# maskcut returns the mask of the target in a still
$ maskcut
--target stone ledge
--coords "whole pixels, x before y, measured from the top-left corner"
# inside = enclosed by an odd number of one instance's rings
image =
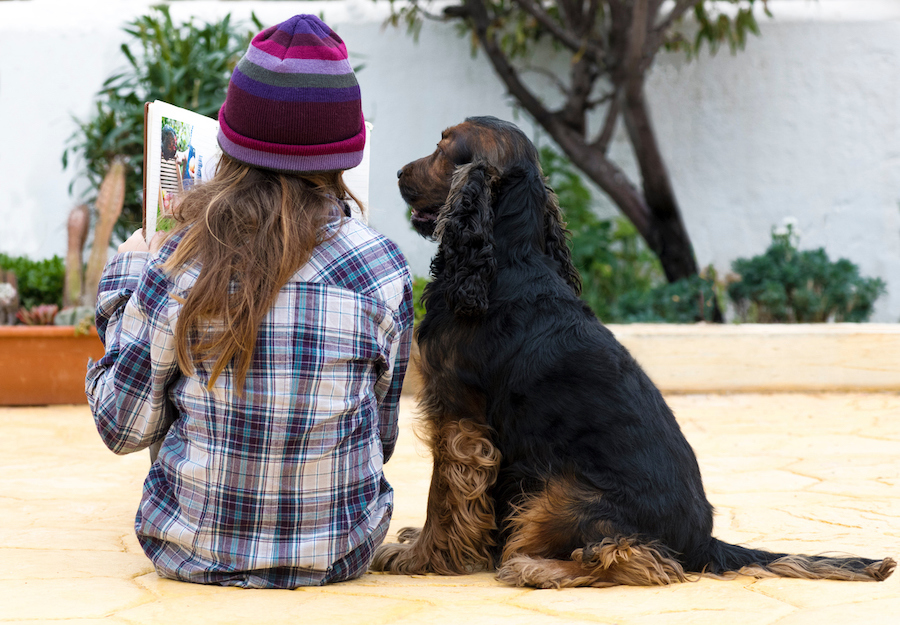
[[[718,325],[638,324],[622,325],[610,324],[609,328],[634,356],[662,391],[668,393],[727,393],[731,392],[900,391],[900,324],[762,324]],[[420,385],[418,374],[412,365],[403,393],[414,393]]]
[[[662,391],[671,393],[724,392],[865,391],[900,391],[900,324],[797,324],[685,325],[636,324],[632,325],[609,325],[610,329],[645,369]]]

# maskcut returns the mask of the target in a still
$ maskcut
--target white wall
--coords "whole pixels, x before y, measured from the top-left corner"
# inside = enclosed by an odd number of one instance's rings
[[[801,248],[825,247],[831,258],[846,257],[859,265],[862,275],[879,276],[888,282],[888,293],[879,300],[873,320],[895,322],[900,318],[900,1],[820,2],[817,7],[808,2],[770,3],[776,19],[762,21],[762,37],[750,39],[745,51],[733,57],[727,51],[689,63],[672,56],[660,60],[650,81],[654,115],[699,262],[727,270],[733,258],[760,253],[770,240],[770,227],[790,215],[799,221]]]
[[[660,56],[649,80],[649,92],[659,136],[699,261],[727,272],[731,259],[764,251],[771,228],[788,215],[797,218],[802,234],[801,247],[825,246],[831,258],[846,257],[858,263],[864,275],[879,275],[889,283],[889,295],[881,297],[874,320],[895,322],[900,318],[900,23],[900,0],[769,0],[776,20],[761,18],[762,38],[751,38],[745,51],[733,57],[726,51],[688,63],[678,56]],[[108,75],[125,64],[117,48],[124,39],[121,23],[147,11],[153,0],[33,0],[0,4],[0,251],[41,257],[65,252],[65,218],[74,201],[66,192],[73,170],[63,171],[59,160],[66,139],[75,128],[70,116],[88,117],[94,93]],[[453,28],[427,23],[418,45],[402,29],[382,28],[387,6],[366,0],[319,2],[224,2],[202,1],[172,3],[175,18],[198,15],[207,20],[228,12],[245,19],[252,9],[266,23],[276,23],[297,12],[323,13],[365,68],[358,74],[367,118],[375,124],[371,178],[371,223],[400,244],[417,274],[426,274],[433,246],[414,235],[405,222],[405,207],[396,192],[395,171],[405,163],[430,151],[443,129],[470,115],[492,114],[516,121],[531,135],[533,123],[516,115],[484,58],[471,59],[468,39],[458,39]],[[624,163],[631,157],[621,135],[612,149]]]

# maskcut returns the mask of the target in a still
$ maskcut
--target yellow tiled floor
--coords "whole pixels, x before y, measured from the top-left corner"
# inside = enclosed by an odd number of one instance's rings
[[[186,584],[159,579],[140,549],[131,528],[148,462],[146,452],[120,458],[107,451],[97,436],[87,407],[0,408],[0,623],[47,623],[64,620],[82,624],[239,623],[419,624],[558,623],[780,625],[900,622],[900,573],[883,583],[865,583],[741,578],[726,582],[709,579],[661,588],[533,590],[504,587],[486,573],[462,577],[367,575],[355,581],[329,587],[288,591],[251,591]],[[668,398],[699,457],[709,498],[717,508],[716,534],[723,539],[775,550],[812,553],[839,551],[874,557],[900,556],[900,394],[741,394],[672,396]],[[403,398],[401,445],[386,471],[397,492],[393,529],[422,523],[430,471],[428,455],[412,433],[414,401]]]

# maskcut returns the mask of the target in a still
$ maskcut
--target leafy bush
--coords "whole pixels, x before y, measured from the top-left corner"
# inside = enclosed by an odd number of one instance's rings
[[[645,291],[636,290],[624,293],[616,303],[617,321],[623,323],[692,323],[700,321],[713,322],[717,292],[715,279],[702,275],[695,275],[672,283],[663,283]]]
[[[540,152],[542,167],[550,185],[556,192],[572,236],[570,244],[574,264],[581,274],[583,285],[582,298],[603,321],[609,323],[655,322],[688,323],[704,320],[712,321],[715,310],[715,279],[696,276],[667,284],[659,261],[648,248],[632,224],[624,218],[602,219],[595,213],[592,195],[568,160],[545,146]]]
[[[13,257],[0,252],[0,267],[15,272],[18,283],[18,289],[21,307],[30,309],[42,304],[62,306],[63,289],[65,278],[64,260],[57,255],[50,259],[34,261],[23,256]]]
[[[735,303],[740,320],[763,323],[780,322],[866,322],[873,312],[874,301],[886,291],[885,282],[879,278],[867,278],[860,276],[858,267],[847,259],[831,262],[824,249],[801,251],[797,249],[799,239],[791,222],[779,229],[773,229],[771,245],[764,254],[747,259],[736,259],[732,265],[733,271],[740,275],[740,280],[729,285],[728,294]]]
[[[230,75],[253,34],[232,23],[229,14],[220,22],[194,24],[192,20],[177,25],[173,23],[168,5],[153,6],[152,13],[127,23],[123,29],[131,38],[120,47],[128,67],[104,81],[92,117],[85,121],[76,120],[80,128],[70,137],[62,158],[63,166],[67,168],[72,158],[78,157],[80,162],[79,175],[90,182],[83,200],[92,205],[102,180],[115,156],[124,157],[127,165],[126,198],[123,211],[116,228],[116,235],[123,240],[142,222],[143,133],[144,103],[159,99],[215,118],[224,99]],[[263,27],[254,14],[253,21],[258,30]]]
[[[429,278],[417,276],[412,279],[412,291],[414,306],[414,325],[418,325],[424,317],[426,312],[422,297],[425,287],[429,283]]]

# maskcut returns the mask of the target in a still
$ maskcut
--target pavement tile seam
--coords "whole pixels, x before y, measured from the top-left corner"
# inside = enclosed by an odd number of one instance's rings
[[[802,606],[784,599],[766,591],[762,585],[758,583],[760,580],[753,578],[751,582],[745,586],[745,589],[751,592],[780,602],[791,607],[794,611],[802,609]]]
[[[610,617],[606,617],[602,615],[586,614],[569,610],[563,610],[531,605],[523,605],[513,602],[503,602],[512,607],[538,615],[558,618],[567,623],[593,623],[610,624],[622,622],[620,618]],[[527,594],[536,593],[546,593],[550,592],[567,593],[573,592],[573,590],[561,590],[544,589],[540,590],[532,590]],[[574,592],[591,592],[587,589],[581,589]],[[602,592],[602,588],[597,591]]]
[[[399,599],[389,588],[379,592],[363,592],[359,591],[337,592],[325,587],[319,588],[297,588],[291,592],[339,596],[344,597],[351,597],[364,598],[377,597],[391,599]],[[414,597],[404,596],[399,598],[408,603],[419,604],[429,607],[439,607],[442,602],[422,597]]]
[[[764,588],[759,588],[753,591],[753,592],[781,602],[792,607],[797,611],[804,609],[804,606],[799,602],[795,604],[788,601],[781,597],[779,597],[772,593],[767,592]],[[866,598],[855,601],[842,601],[840,605],[865,604],[870,600]],[[865,584],[870,582],[858,582]]]
[[[782,511],[789,516],[796,519],[810,522],[811,523],[819,524],[856,530],[860,530],[864,529],[864,526],[860,524],[848,524],[804,514],[790,512],[789,510]]]

